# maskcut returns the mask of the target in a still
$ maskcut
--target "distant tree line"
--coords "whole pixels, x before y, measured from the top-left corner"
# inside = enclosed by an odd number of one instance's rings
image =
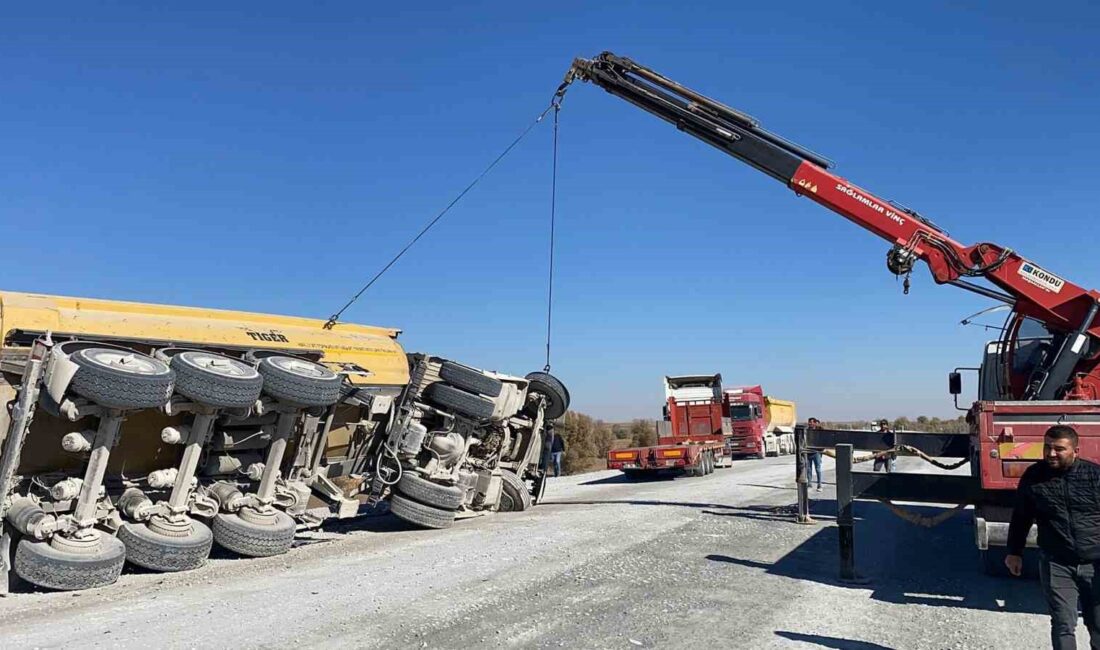
[[[570,411],[555,423],[556,430],[565,438],[566,452],[563,462],[563,469],[567,475],[604,468],[608,452],[613,448],[653,446],[657,443],[656,422],[650,419],[635,419],[629,422],[608,423],[574,411]],[[914,419],[899,417],[890,421],[894,430],[939,433],[965,433],[969,430],[964,415],[950,420],[927,416],[919,416]],[[870,429],[874,427],[872,420],[822,421],[823,427],[833,429]]]
[[[969,428],[964,415],[951,419],[944,419],[922,415],[912,419],[905,417],[899,417],[891,420],[891,427],[896,431],[910,431],[936,433],[967,433]],[[822,421],[822,427],[830,429],[872,429],[876,421],[859,420],[855,421]]]

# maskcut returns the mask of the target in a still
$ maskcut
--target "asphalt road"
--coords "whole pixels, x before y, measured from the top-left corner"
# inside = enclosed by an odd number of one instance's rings
[[[270,647],[447,648],[496,647],[636,648],[641,647],[827,648],[866,650],[885,648],[1042,648],[1048,643],[1048,624],[1035,582],[981,576],[968,511],[931,530],[900,521],[879,504],[857,504],[857,563],[872,584],[856,588],[837,583],[835,509],[830,485],[813,505],[818,524],[798,526],[788,512],[795,499],[792,458],[743,461],[706,477],[634,482],[609,471],[552,480],[545,503],[526,513],[499,514],[465,521],[446,531],[412,530],[389,515],[362,519],[309,535],[286,556],[255,560],[215,557],[202,569],[184,574],[127,573],[112,587],[77,593],[18,592],[0,600],[0,643],[4,647]]]

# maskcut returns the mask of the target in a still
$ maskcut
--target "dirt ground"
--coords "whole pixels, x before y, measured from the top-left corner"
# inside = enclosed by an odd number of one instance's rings
[[[608,471],[553,479],[545,503],[526,513],[501,514],[464,521],[447,531],[413,530],[389,515],[364,518],[307,535],[287,556],[252,561],[217,555],[202,569],[184,574],[127,573],[112,587],[77,593],[21,592],[0,600],[0,635],[4,648],[103,647],[318,647],[405,648],[529,647],[606,648],[682,647],[883,649],[887,648],[1046,648],[1049,623],[1035,582],[982,576],[967,511],[932,530],[902,522],[879,504],[857,503],[856,547],[858,568],[873,581],[858,588],[837,583],[837,545],[832,487],[814,493],[815,525],[797,525],[788,512],[795,499],[792,458],[740,461],[707,477],[632,481]],[[1088,647],[1081,627],[1079,644]]]

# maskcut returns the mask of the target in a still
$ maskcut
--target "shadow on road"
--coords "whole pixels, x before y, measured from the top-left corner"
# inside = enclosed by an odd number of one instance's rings
[[[811,634],[807,634],[785,631],[775,631],[777,636],[787,639],[839,650],[894,650],[890,647],[875,643]]]
[[[749,487],[762,488],[774,490],[789,491],[797,491],[798,488],[794,486],[781,486],[760,484],[738,483],[737,485]],[[832,485],[832,483],[823,482],[823,485]]]
[[[769,574],[854,589],[871,590],[872,599],[892,603],[1036,614],[1047,613],[1037,581],[987,576],[982,571],[979,553],[974,543],[972,518],[969,513],[961,514],[931,529],[915,526],[899,519],[882,504],[859,502],[855,506],[858,516],[855,531],[856,572],[871,579],[868,585],[849,585],[838,582],[839,563],[838,534],[834,524],[826,525],[774,563],[716,554],[706,555],[708,560],[762,570]],[[835,502],[814,502],[813,517],[819,521],[828,517],[835,518]],[[768,520],[768,515],[736,512],[743,509],[726,509],[706,514]],[[933,515],[943,510],[930,506],[909,506],[922,515]],[[799,526],[788,516],[783,518],[793,526]],[[828,647],[879,647],[857,645]]]
[[[794,519],[797,508],[794,504],[775,506],[767,505],[745,506],[733,506],[714,503],[632,499],[609,499],[607,500],[596,500],[544,501],[548,505],[611,505],[660,506],[701,509],[704,514],[743,518],[789,524],[793,526],[800,526]],[[835,519],[836,510],[834,501],[811,501],[810,514],[816,520]]]
[[[631,476],[622,473],[608,477],[583,482],[578,484],[583,486],[592,485],[623,484],[640,483],[649,483],[671,481],[679,476],[683,475],[683,471],[658,471],[649,473]]]

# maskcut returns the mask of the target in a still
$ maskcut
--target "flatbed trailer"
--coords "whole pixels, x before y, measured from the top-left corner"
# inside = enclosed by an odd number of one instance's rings
[[[666,401],[664,408],[664,419],[656,423],[657,444],[609,451],[607,458],[607,469],[619,470],[629,475],[649,474],[666,470],[689,471],[692,475],[701,476],[711,473],[715,467],[732,465],[729,442],[731,434],[730,421],[726,414],[720,374],[703,375],[665,376],[664,381]]]

